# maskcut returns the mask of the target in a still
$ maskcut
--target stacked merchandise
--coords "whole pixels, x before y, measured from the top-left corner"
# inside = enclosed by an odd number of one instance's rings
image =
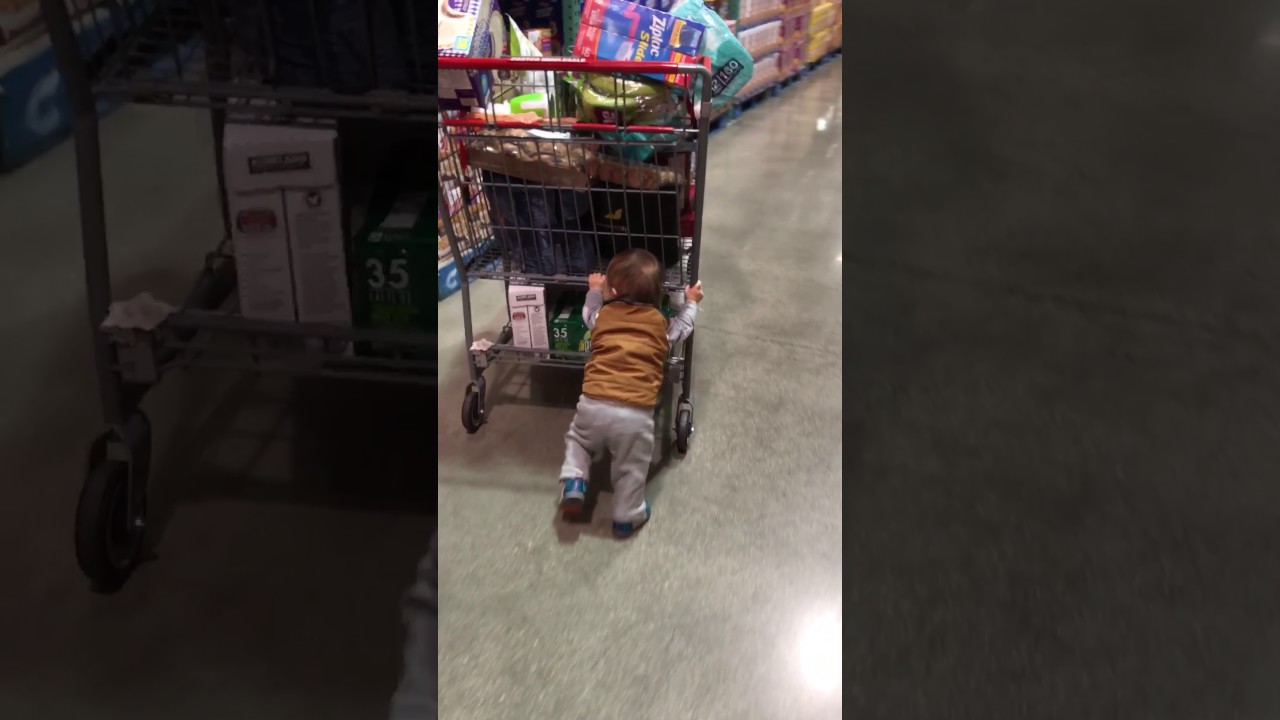
[[[808,31],[809,35],[805,59],[806,63],[814,63],[818,61],[833,49],[833,38],[837,38],[835,25],[839,6],[829,0],[825,0],[814,6],[810,13]]]
[[[70,133],[70,110],[63,92],[54,53],[40,16],[39,0],[0,0],[0,170],[12,169],[38,156]],[[86,0],[67,0],[83,51],[91,56],[107,45],[112,33],[112,17],[105,4]],[[99,109],[104,113],[111,108],[104,104]]]
[[[739,0],[738,17],[738,28],[747,29],[781,17],[784,9],[784,0]]]
[[[739,0],[739,17],[737,37],[753,58],[755,66],[751,82],[742,90],[741,97],[745,99],[755,95],[780,81],[780,52],[784,30],[782,18],[784,10],[783,0]]]
[[[756,61],[755,72],[751,81],[743,90],[742,97],[749,98],[782,80],[780,53],[774,52]]]
[[[481,173],[474,164],[462,167],[457,143],[442,129],[438,129],[437,160],[440,167],[446,169],[444,185],[447,202],[446,208],[437,208],[437,299],[443,299],[458,290],[458,273],[448,240],[445,224],[446,216],[465,247],[464,261],[486,250],[491,240],[489,206],[487,198],[480,187]],[[452,178],[460,175],[461,180]]]
[[[842,12],[843,4],[842,0],[835,0],[836,12],[830,43],[829,51],[835,51],[842,48]]]
[[[811,0],[786,0],[783,20],[781,61],[782,65],[782,74],[784,78],[792,76],[806,65],[806,51],[808,43],[808,33],[811,5]]]
[[[783,25],[782,19],[763,22],[738,32],[738,39],[755,60],[778,51],[781,44]]]
[[[503,0],[502,9],[538,50],[542,56],[558,56],[563,52],[564,40],[561,25],[561,0]]]

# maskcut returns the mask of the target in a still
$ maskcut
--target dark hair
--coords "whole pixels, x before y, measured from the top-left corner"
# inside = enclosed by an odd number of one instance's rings
[[[607,283],[615,296],[639,304],[659,305],[663,291],[662,283],[663,277],[661,264],[653,254],[643,249],[633,248],[621,252],[612,259],[606,271]]]

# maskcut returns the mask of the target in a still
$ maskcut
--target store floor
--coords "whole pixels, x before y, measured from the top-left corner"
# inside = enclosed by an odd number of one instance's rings
[[[922,3],[845,2],[846,62],[851,114],[845,130],[853,161],[844,263],[851,292],[846,386],[849,557],[851,717],[1183,720],[1276,718],[1280,712],[1280,368],[1280,205],[1279,17],[1273,4],[1088,0],[1060,3],[989,0]]]
[[[384,717],[399,673],[401,644],[399,604],[434,525],[435,486],[431,443],[420,438],[431,425],[429,394],[397,394],[365,386],[242,380],[214,374],[175,375],[148,400],[158,447],[152,482],[158,553],[117,596],[94,596],[75,565],[71,526],[89,441],[101,428],[88,347],[71,147],[65,144],[34,163],[0,179],[0,327],[7,341],[0,359],[0,638],[0,718],[80,720],[371,719]],[[206,114],[127,107],[103,125],[114,277],[122,295],[146,289],[162,299],[179,300],[220,230]]]
[[[588,524],[564,525],[555,510],[563,440],[581,384],[580,372],[499,369],[489,380],[491,420],[476,436],[466,435],[459,420],[466,377],[460,298],[440,303],[440,717],[473,720],[599,720],[607,718],[718,720],[822,720],[841,717],[839,650],[842,599],[841,230],[842,69],[837,61],[712,137],[701,276],[707,293],[696,333],[696,436],[684,459],[665,454],[649,485],[654,519],[635,538],[622,543],[609,536],[611,492],[604,488]],[[493,338],[505,317],[501,285],[475,285],[477,335]]]

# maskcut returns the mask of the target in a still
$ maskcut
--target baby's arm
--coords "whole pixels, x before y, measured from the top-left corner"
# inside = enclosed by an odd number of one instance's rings
[[[588,329],[594,329],[594,325],[596,318],[604,303],[602,290],[598,289],[592,289],[587,293],[583,309],[583,319]]]
[[[668,341],[673,344],[687,339],[693,330],[698,308],[697,302],[687,301],[679,313],[668,323]]]
[[[698,308],[698,304],[704,297],[700,281],[686,288],[685,296],[687,301],[678,315],[672,319],[668,326],[668,341],[673,344],[687,339],[693,330]]]

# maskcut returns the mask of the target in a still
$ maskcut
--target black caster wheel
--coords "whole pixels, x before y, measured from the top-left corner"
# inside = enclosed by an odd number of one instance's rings
[[[474,385],[468,385],[462,407],[462,423],[468,434],[475,434],[484,423],[484,396],[482,391],[477,389]]]
[[[677,413],[675,429],[676,435],[676,449],[681,454],[686,454],[694,431],[692,406],[683,402],[679,407]]]
[[[130,423],[126,438],[118,438],[113,431],[100,436],[91,447],[87,477],[78,502],[75,526],[75,548],[78,564],[97,592],[110,593],[122,588],[142,558],[146,526],[146,496],[151,446],[150,429],[145,417],[139,414]],[[108,444],[122,445],[128,448],[128,460],[109,456]]]

